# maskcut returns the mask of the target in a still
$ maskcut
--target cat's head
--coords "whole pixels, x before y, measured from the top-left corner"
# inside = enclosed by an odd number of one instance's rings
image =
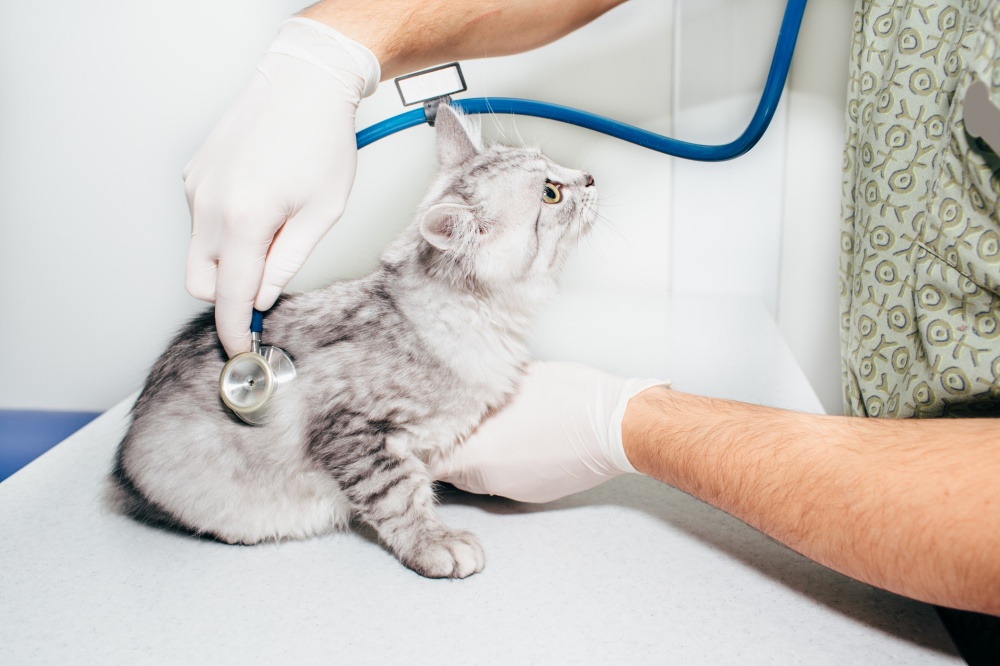
[[[499,145],[483,146],[479,134],[471,122],[449,106],[439,106],[436,121],[439,171],[418,213],[419,233],[422,240],[419,252],[421,265],[432,275],[490,293],[553,285],[567,254],[597,218],[597,193],[593,178],[584,172],[559,166],[535,149]]]

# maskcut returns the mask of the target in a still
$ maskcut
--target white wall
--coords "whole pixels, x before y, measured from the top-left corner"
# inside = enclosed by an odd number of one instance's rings
[[[710,294],[737,293],[760,299],[772,315],[776,315],[778,271],[780,256],[782,178],[785,154],[786,104],[781,103],[765,135],[751,151],[737,159],[718,164],[678,160],[675,165],[672,219],[673,249],[670,265],[673,291],[706,294],[706,305],[711,304]],[[708,144],[725,144],[737,138],[745,130],[758,105],[766,79],[784,9],[784,0],[683,0],[678,4],[681,26],[677,49],[675,134],[679,139]]]
[[[57,1],[6,3],[0,32],[0,337],[5,343],[4,366],[7,379],[0,390],[0,407],[104,410],[138,387],[145,371],[180,321],[200,307],[184,291],[182,274],[190,225],[179,172],[219,116],[243,85],[281,18],[299,7],[300,2],[250,1],[142,3],[114,0],[85,2]]]
[[[54,0],[10,6],[0,27],[0,330],[4,342],[6,381],[0,383],[0,408],[105,409],[139,387],[147,368],[182,321],[203,306],[183,292],[183,273],[189,223],[179,175],[182,167],[243,84],[281,19],[301,6],[297,1],[179,0],[166,6],[111,0],[93,4]],[[688,165],[585,131],[535,119],[485,119],[488,133],[538,143],[559,162],[593,171],[602,194],[602,211],[607,221],[582,247],[567,276],[565,295],[543,315],[536,350],[541,356],[577,358],[628,374],[667,374],[655,342],[666,326],[665,296],[693,275],[680,260],[707,251],[716,256],[739,256],[747,241],[768,253],[767,270],[743,274],[740,284],[774,310],[827,407],[839,370],[828,367],[838,348],[814,331],[836,304],[836,282],[812,270],[815,265],[836,265],[836,212],[829,214],[830,177],[813,156],[839,157],[842,117],[842,85],[824,82],[845,76],[850,20],[841,0],[811,0],[786,109],[759,149],[724,168],[744,170],[741,174],[706,168],[705,175],[685,182]],[[519,96],[578,106],[660,131],[701,131],[683,114],[732,96],[739,105],[757,94],[767,63],[752,86],[748,73],[769,57],[780,11],[778,0],[685,0],[679,5],[663,0],[632,0],[577,33],[531,54],[463,63],[472,95]],[[300,290],[368,270],[383,245],[405,224],[433,168],[432,131],[418,127],[362,150],[358,179],[345,217],[323,242],[291,287]],[[679,183],[718,180],[729,200],[700,206],[697,217],[682,212],[693,199],[675,191]],[[401,111],[391,82],[361,106],[360,128]],[[725,52],[721,62],[698,54],[699,35],[745,45]],[[753,219],[733,228],[732,208],[751,210],[766,223],[756,235]],[[730,70],[731,75],[707,92],[694,84]],[[804,274],[824,283],[813,297],[801,288]],[[735,236],[704,232],[729,225]],[[833,300],[820,306],[822,288],[831,290]],[[677,128],[669,110],[679,109]],[[797,170],[785,175],[785,160]]]
[[[838,266],[841,224],[840,206],[848,67],[854,3],[844,0],[810,0],[791,71],[783,195],[783,228],[778,303],[778,325],[828,413],[843,414],[839,337]]]
[[[734,161],[720,164],[677,162],[674,173],[672,290],[693,293],[741,293],[760,298],[774,317],[827,412],[842,413],[837,282],[844,119],[853,3],[842,0],[811,0],[807,7],[783,99],[767,133],[751,152]],[[744,129],[759,99],[786,4],[781,0],[679,0],[681,15],[675,121],[677,137],[716,144],[733,139]]]

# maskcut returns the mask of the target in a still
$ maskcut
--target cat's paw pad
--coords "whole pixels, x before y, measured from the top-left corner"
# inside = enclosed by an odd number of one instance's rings
[[[476,537],[468,531],[443,529],[429,533],[414,549],[413,553],[405,562],[411,569],[424,576],[431,578],[465,578],[481,571],[485,564],[485,554]]]

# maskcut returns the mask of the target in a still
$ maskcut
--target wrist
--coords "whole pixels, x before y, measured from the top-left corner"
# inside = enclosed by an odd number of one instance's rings
[[[618,473],[635,473],[639,472],[625,451],[624,439],[625,417],[633,400],[642,394],[655,389],[665,390],[669,385],[669,381],[636,378],[626,379],[615,379],[612,383],[605,382],[600,391],[606,392],[609,399],[606,403],[608,412],[598,411],[594,416],[597,423],[607,423],[606,435],[598,440],[603,443],[604,457],[610,467]]]
[[[369,50],[380,66],[379,76],[390,79],[410,71],[400,50],[403,41],[399,38],[397,26],[404,24],[407,20],[392,4],[388,4],[375,13],[368,10],[358,11],[352,6],[345,7],[338,3],[319,2],[299,12],[298,17],[317,22],[337,31],[345,37]]]
[[[660,438],[658,431],[661,427],[660,422],[669,411],[672,398],[674,394],[667,386],[657,385],[642,390],[628,400],[621,422],[622,449],[631,466],[639,473],[649,475],[658,468],[649,457],[655,452],[650,443]]]
[[[305,17],[294,17],[283,22],[274,41],[266,54],[280,54],[307,63],[329,76],[341,82],[357,94],[359,100],[372,94],[377,87],[381,76],[381,69],[378,57],[363,44],[343,34],[328,24]]]

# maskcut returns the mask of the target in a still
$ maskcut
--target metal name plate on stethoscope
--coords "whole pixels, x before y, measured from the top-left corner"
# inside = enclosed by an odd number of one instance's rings
[[[254,309],[251,325],[252,350],[232,357],[224,366],[219,381],[219,391],[224,404],[246,423],[253,425],[263,425],[268,421],[270,403],[273,395],[279,386],[293,379],[297,374],[290,356],[280,348],[269,345],[260,345],[263,326],[263,314]]]

